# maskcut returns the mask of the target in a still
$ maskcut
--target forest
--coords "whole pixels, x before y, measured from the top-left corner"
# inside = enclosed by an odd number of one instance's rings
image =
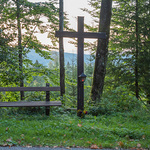
[[[90,57],[84,64],[84,72],[87,77],[84,86],[84,108],[88,113],[87,117],[93,116],[93,121],[98,129],[98,122],[104,120],[110,125],[110,121],[119,121],[108,117],[121,116],[120,119],[126,118],[126,122],[131,122],[128,120],[137,121],[137,129],[143,128],[143,133],[133,131],[132,133],[128,130],[134,130],[134,127],[125,131],[115,130],[109,131],[103,135],[111,133],[119,134],[119,137],[128,139],[129,143],[121,139],[117,144],[111,144],[116,140],[106,143],[102,140],[103,147],[109,147],[113,148],[117,145],[122,148],[137,147],[150,148],[149,142],[150,136],[148,129],[150,125],[149,119],[150,105],[150,19],[150,0],[87,0],[92,9],[82,8],[82,11],[89,13],[95,25],[84,24],[85,30],[89,32],[104,32],[108,35],[106,39],[99,39],[95,42],[84,42],[85,51],[90,51]],[[50,0],[46,2],[31,2],[28,0],[0,0],[0,87],[39,87],[46,86],[46,83],[50,83],[50,86],[60,86],[60,69],[59,54],[53,51],[59,52],[59,40],[55,36],[55,31],[59,31],[59,2],[55,0]],[[73,111],[77,106],[77,58],[73,56],[69,62],[64,64],[65,76],[65,91],[61,97],[59,92],[51,92],[51,101],[60,100],[62,103],[62,107],[52,109],[52,114],[56,115],[67,114],[70,119],[75,117]],[[28,101],[33,100],[38,101],[45,100],[45,92],[0,92],[0,102],[14,102],[22,100]],[[37,112],[43,112],[43,109],[28,108],[24,109],[16,108],[17,109],[0,108],[0,113],[4,115],[2,118],[8,119],[5,114],[7,113],[13,115],[14,113],[27,112],[30,114]],[[48,62],[48,66],[40,64],[38,60],[33,61],[27,56],[32,50]],[[50,45],[45,45],[40,42],[36,35],[47,33],[50,40]],[[90,141],[85,144],[76,142],[75,145],[89,147],[96,146],[100,148],[100,144]],[[64,30],[75,31],[68,26],[69,23],[66,12],[64,14]],[[68,146],[73,145],[73,143],[61,142],[57,146]],[[80,127],[84,126],[81,120],[77,123],[74,119],[71,124],[76,123]],[[91,130],[90,123],[86,119],[87,130]],[[74,37],[73,45],[77,46],[77,41]],[[91,131],[96,136],[99,136],[96,131]],[[4,141],[0,139],[0,145],[4,145]],[[65,127],[63,128],[69,128],[69,126],[62,123]],[[100,121],[95,119],[101,115]],[[53,146],[56,144],[52,142],[49,146]],[[5,142],[10,144],[12,140]],[[25,145],[30,142],[26,141]],[[38,144],[32,143],[33,146]],[[66,109],[70,111],[66,113]],[[53,119],[58,123],[52,115]],[[70,117],[69,114],[74,115]],[[3,125],[5,123],[1,120]],[[125,125],[123,121],[121,124]],[[45,146],[47,144],[43,142]]]

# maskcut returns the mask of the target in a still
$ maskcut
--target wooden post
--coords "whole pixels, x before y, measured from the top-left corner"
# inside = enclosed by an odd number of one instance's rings
[[[50,91],[46,91],[46,101],[50,101]],[[46,106],[45,109],[47,117],[48,115],[49,117],[50,110],[50,106]],[[49,87],[49,83],[46,83],[46,87]]]
[[[79,110],[83,111],[84,109],[84,83],[80,82],[79,77],[83,72],[84,74],[84,38],[83,36],[79,36],[78,39],[78,46],[77,55],[78,53],[77,58],[77,76],[78,74],[77,81],[77,89],[78,91],[77,94],[78,92],[77,97],[77,110]],[[78,31],[79,35],[83,35],[84,31],[84,17],[78,17]]]

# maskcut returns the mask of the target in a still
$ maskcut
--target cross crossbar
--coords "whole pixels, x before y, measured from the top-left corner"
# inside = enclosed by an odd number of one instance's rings
[[[92,32],[75,32],[61,31],[56,31],[56,32],[55,36],[58,37],[65,37],[76,38],[80,38],[78,37],[83,38],[97,38],[106,39],[106,33],[100,32],[96,33]]]

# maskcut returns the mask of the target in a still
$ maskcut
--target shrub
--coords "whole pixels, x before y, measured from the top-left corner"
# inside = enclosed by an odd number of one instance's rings
[[[104,94],[102,99],[101,101],[104,105],[109,111],[118,112],[122,112],[131,111],[135,109],[140,109],[142,105],[140,101],[137,99],[136,98],[133,94],[127,87],[123,86],[120,86],[118,87],[114,90],[110,91],[110,93]]]

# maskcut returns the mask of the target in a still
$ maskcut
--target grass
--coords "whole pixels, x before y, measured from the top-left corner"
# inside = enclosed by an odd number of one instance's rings
[[[94,116],[88,115],[83,119],[77,117],[76,114],[64,113],[53,111],[49,117],[46,117],[45,114],[33,114],[31,115],[19,113],[14,114],[10,114],[1,109],[0,111],[1,115],[0,122],[0,145],[3,146],[15,145],[20,146],[47,146],[54,147],[52,146],[75,147],[79,146],[82,147],[90,147],[94,145],[98,146],[99,148],[103,147],[104,148],[117,148],[115,147],[122,148],[150,148],[150,119],[149,115],[144,112],[141,115],[139,112],[125,113],[115,113],[110,115]]]

